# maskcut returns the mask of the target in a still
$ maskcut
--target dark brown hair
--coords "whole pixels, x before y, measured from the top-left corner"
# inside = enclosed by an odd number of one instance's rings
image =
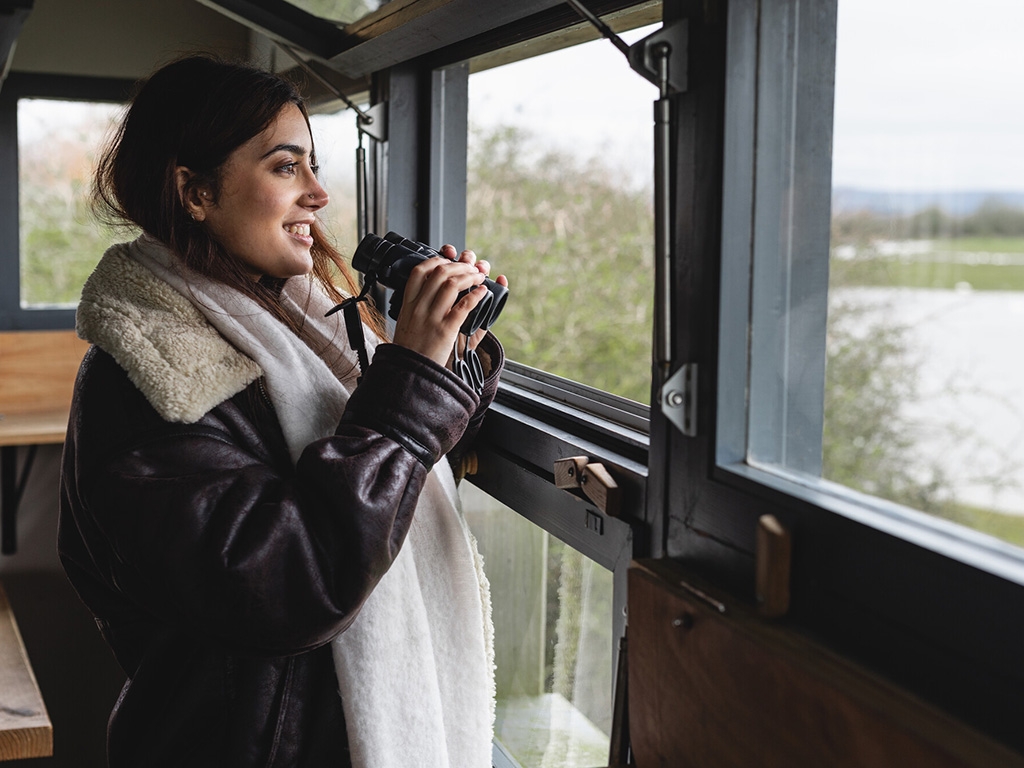
[[[111,223],[133,223],[174,250],[190,269],[242,291],[297,332],[299,328],[283,311],[277,301],[282,281],[265,278],[254,283],[244,263],[226,251],[203,226],[194,222],[182,202],[174,170],[183,165],[193,172],[188,186],[210,188],[217,199],[222,166],[234,150],[266,129],[289,103],[298,106],[309,125],[308,114],[297,88],[288,80],[250,65],[224,61],[208,55],[192,55],[163,66],[140,85],[119,128],[99,160],[94,183],[94,207],[98,216]],[[359,290],[342,256],[326,237],[318,221],[311,227],[313,268],[311,275],[337,303],[344,298],[333,281],[336,274],[350,294]],[[368,312],[363,317],[383,337],[383,323],[378,313]]]

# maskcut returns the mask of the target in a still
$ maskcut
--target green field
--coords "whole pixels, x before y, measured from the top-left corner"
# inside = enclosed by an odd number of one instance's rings
[[[952,289],[968,287],[975,290],[1024,291],[1024,263],[1004,263],[1009,262],[1024,262],[1024,238],[1019,237],[960,238],[933,240],[931,251],[903,256],[882,255],[868,248],[862,249],[851,259],[831,259],[831,283],[833,287],[854,286]]]

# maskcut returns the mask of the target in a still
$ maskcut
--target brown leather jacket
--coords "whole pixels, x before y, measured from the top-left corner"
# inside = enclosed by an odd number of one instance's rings
[[[427,469],[446,454],[453,455],[476,431],[496,388],[503,355],[493,336],[484,342],[493,367],[481,398],[449,371],[404,348],[382,344],[350,401],[334,436],[311,443],[293,466],[277,419],[257,380],[191,425],[164,421],[111,356],[94,346],[86,356],[78,378],[65,450],[58,550],[69,578],[92,613],[128,678],[111,716],[108,741],[111,768],[178,766],[348,766],[344,723],[329,641],[345,630],[402,545]]]

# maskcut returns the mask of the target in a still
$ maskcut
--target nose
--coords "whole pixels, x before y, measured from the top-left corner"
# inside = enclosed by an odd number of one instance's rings
[[[315,210],[325,207],[329,202],[329,195],[326,190],[320,183],[316,176],[310,170],[310,179],[307,188],[306,198],[303,202],[304,207]]]

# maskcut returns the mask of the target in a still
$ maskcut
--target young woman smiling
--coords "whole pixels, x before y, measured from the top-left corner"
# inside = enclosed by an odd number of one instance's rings
[[[486,384],[479,395],[446,367],[463,321],[481,299],[488,264],[449,246],[412,270],[391,343],[384,342],[378,315],[364,313],[373,360],[361,376],[340,319],[326,311],[357,289],[344,263],[320,230],[316,213],[330,201],[319,181],[307,114],[294,87],[274,74],[205,57],[188,57],[160,69],[142,85],[97,170],[97,202],[106,214],[143,230],[139,239],[110,248],[85,286],[77,317],[78,333],[93,343],[79,374],[65,449],[59,542],[63,565],[128,677],[110,720],[108,746],[110,766],[490,766],[493,684],[489,596],[474,542],[456,507],[455,483],[449,464],[472,438],[495,391],[504,355],[494,336],[481,330],[470,341],[486,364]],[[339,290],[329,279],[338,270],[344,283]]]

